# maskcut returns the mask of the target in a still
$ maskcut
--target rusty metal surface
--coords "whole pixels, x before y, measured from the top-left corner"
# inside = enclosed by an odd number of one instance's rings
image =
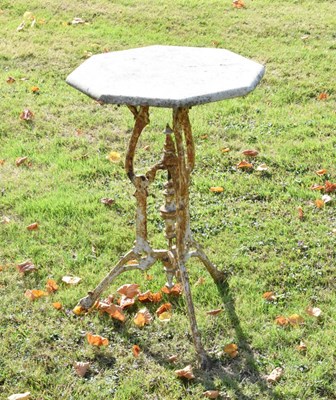
[[[128,106],[135,119],[134,128],[130,140],[126,156],[125,167],[126,173],[136,189],[134,195],[137,203],[136,216],[136,238],[134,247],[124,255],[93,291],[89,292],[87,296],[80,300],[79,305],[85,310],[90,309],[102,293],[113,281],[117,276],[126,271],[136,270],[147,271],[157,260],[162,262],[167,278],[167,285],[170,289],[174,283],[174,279],[181,279],[183,286],[194,345],[202,368],[207,368],[209,364],[207,356],[202,344],[197,324],[186,264],[187,260],[191,257],[197,257],[204,265],[214,280],[220,282],[225,280],[225,274],[213,265],[197,242],[193,239],[190,228],[189,203],[189,195],[190,175],[195,165],[195,151],[187,108],[179,108],[173,109],[173,126],[172,130],[168,124],[165,131],[165,143],[161,160],[147,171],[146,175],[136,175],[134,171],[134,157],[139,138],[143,130],[149,123],[149,110],[147,106],[136,107]],[[160,214],[165,223],[165,234],[168,249],[152,249],[149,243],[147,235],[147,200],[149,186],[154,180],[158,170],[165,170],[167,174],[167,181],[164,187],[164,203],[160,209]],[[137,263],[127,264],[131,260],[137,260]]]

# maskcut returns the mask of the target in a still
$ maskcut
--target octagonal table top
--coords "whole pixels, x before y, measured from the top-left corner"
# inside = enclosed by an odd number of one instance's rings
[[[264,73],[264,66],[225,49],[154,45],[146,47],[94,55],[84,62],[68,76],[66,82],[75,88],[89,96],[104,103],[154,106],[161,107],[186,107],[242,96],[253,90],[261,79]]]

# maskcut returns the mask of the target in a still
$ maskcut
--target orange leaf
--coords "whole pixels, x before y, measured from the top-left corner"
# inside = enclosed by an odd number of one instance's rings
[[[276,316],[275,323],[280,326],[284,326],[288,325],[289,322],[287,318],[282,316],[278,316],[277,318]]]
[[[124,295],[123,294],[119,300],[119,304],[122,309],[132,306],[135,302],[135,298],[131,298],[127,297]]]
[[[238,346],[236,344],[232,343],[233,344],[229,344],[224,347],[224,352],[230,356],[231,358],[235,358],[238,354]]]
[[[234,8],[239,8],[237,9],[246,8],[245,4],[243,0],[233,0],[232,4]]]
[[[148,309],[144,308],[140,310],[139,311],[135,316],[133,322],[134,320],[135,325],[139,326],[137,327],[142,327],[147,324],[150,324],[152,320],[152,317],[149,312]]]
[[[12,84],[16,81],[13,77],[9,76],[6,80],[6,81],[8,84]]]
[[[196,377],[193,374],[193,370],[191,365],[189,365],[184,368],[185,369],[176,370],[175,372],[178,377],[188,379],[193,379]]]
[[[327,172],[327,170],[326,169],[322,169],[314,172],[319,176],[322,176],[326,174]]]
[[[38,230],[39,226],[40,225],[36,222],[34,223],[33,223],[27,226],[26,229],[31,231],[34,230]]]
[[[213,316],[217,315],[223,311],[223,309],[213,309],[215,310],[211,310],[205,313],[208,315],[212,315]]]
[[[48,279],[46,285],[47,292],[52,293],[56,292],[58,290],[58,286],[55,280],[51,279]]]
[[[100,312],[105,312],[110,315],[110,317],[118,320],[122,322],[124,321],[126,317],[125,316],[121,307],[111,303],[110,304],[102,302],[98,302],[97,306],[96,306],[98,310],[102,311]]]
[[[319,199],[316,199],[315,202],[316,207],[319,208],[323,208],[325,204],[323,200]]]
[[[283,369],[279,367],[276,367],[266,378],[267,382],[271,383],[275,383],[276,382],[280,379],[283,374]]]
[[[152,281],[154,279],[153,275],[152,275],[145,273],[145,280],[150,281]]]
[[[312,190],[324,190],[325,187],[322,185],[318,184],[314,184],[309,188]]]
[[[302,352],[305,352],[307,349],[307,347],[305,343],[301,340],[299,345],[297,347],[298,350]]]
[[[294,314],[288,317],[288,319],[289,323],[294,326],[297,325],[302,325],[304,323],[304,319],[299,315],[298,314]]]
[[[162,287],[161,290],[163,293],[167,294],[171,295],[170,294],[178,296],[182,294],[182,285],[180,283],[176,283],[170,290],[167,286]]]
[[[36,269],[36,268],[32,263],[31,261],[27,260],[21,263],[16,266],[19,272],[23,274],[28,272],[35,271]]]
[[[76,362],[74,365],[74,369],[77,375],[81,377],[84,377],[88,370],[90,366],[90,363],[88,362]]]
[[[25,294],[24,294],[29,300],[33,301],[41,297],[49,295],[48,294],[48,293],[41,290],[36,290],[38,289],[28,290],[30,289],[26,290]]]
[[[325,92],[323,92],[318,95],[318,100],[322,100],[322,101],[327,99],[328,98],[328,94]]]
[[[214,193],[220,193],[224,191],[224,188],[222,187],[210,187],[210,188],[209,190]]]
[[[204,392],[203,391],[203,395],[208,398],[213,399],[215,399],[219,397],[220,392],[217,390],[208,390]]]
[[[40,89],[38,88],[40,87],[34,86],[32,88],[31,86],[31,91],[34,93],[38,93]]]
[[[154,293],[154,294],[149,290],[141,294],[139,294],[138,299],[141,302],[159,302],[162,300],[162,296],[161,292]]]
[[[108,339],[103,337],[99,335],[93,335],[93,334],[89,332],[86,336],[89,344],[95,346],[107,346],[109,343]]]
[[[138,357],[141,351],[140,347],[137,345],[133,345],[132,350],[134,357]]]
[[[52,303],[52,306],[57,310],[61,310],[62,308],[62,304],[59,302],[56,302]]]
[[[62,279],[63,282],[70,285],[74,285],[78,284],[81,280],[82,279],[76,276],[63,276]]]
[[[164,312],[169,311],[171,311],[172,307],[173,306],[169,303],[165,303],[161,305],[156,311],[156,315],[158,316]]]
[[[248,149],[250,150],[245,150],[241,153],[244,155],[250,157],[256,157],[259,153],[259,152],[255,150],[252,150]]]
[[[21,165],[27,161],[28,157],[26,156],[24,157],[20,157],[16,159],[16,165],[17,167]]]
[[[320,308],[316,307],[314,307],[308,306],[306,309],[306,313],[311,316],[318,317],[320,317],[322,314],[322,312]]]
[[[28,109],[25,109],[21,112],[20,117],[21,120],[30,121],[34,118],[34,113]]]
[[[237,163],[237,168],[242,169],[249,169],[253,168],[253,165],[245,160],[242,160],[238,165]]]
[[[269,292],[265,292],[262,296],[266,301],[272,301],[276,300],[276,296],[275,296],[274,292],[270,291]]]
[[[302,207],[298,207],[298,218],[301,220],[305,219],[304,218],[304,213]]]
[[[328,181],[326,181],[325,184],[325,192],[327,193],[331,193],[335,191],[336,191],[336,184],[334,184]]]
[[[117,289],[117,292],[120,294],[124,295],[129,298],[133,298],[134,297],[140,293],[138,284],[125,284]]]

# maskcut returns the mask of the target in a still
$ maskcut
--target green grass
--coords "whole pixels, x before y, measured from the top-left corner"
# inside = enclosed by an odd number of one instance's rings
[[[33,399],[202,399],[204,390],[219,389],[225,399],[336,399],[335,373],[336,311],[335,280],[336,198],[322,209],[315,208],[314,201],[322,195],[309,189],[313,183],[336,182],[335,25],[336,4],[332,1],[292,1],[246,0],[247,9],[235,10],[229,1],[136,1],[79,0],[62,4],[55,0],[3,1],[0,7],[0,159],[6,162],[0,166],[0,218],[10,217],[10,223],[0,225],[0,392],[3,399],[14,393],[30,391]],[[134,238],[134,208],[133,189],[124,175],[123,163],[111,164],[105,157],[112,150],[125,154],[133,119],[126,107],[102,106],[64,84],[66,76],[90,54],[161,43],[162,44],[226,48],[267,65],[265,77],[255,91],[246,97],[192,108],[190,114],[196,144],[197,158],[191,190],[191,221],[195,236],[204,246],[210,258],[229,275],[227,284],[217,288],[198,261],[188,263],[198,321],[206,349],[214,359],[214,369],[205,373],[197,369],[183,298],[175,299],[173,319],[166,325],[156,321],[141,330],[131,322],[137,306],[128,312],[129,317],[124,325],[94,313],[78,318],[70,311],[87,291],[93,288],[123,253],[132,246]],[[169,110],[151,109],[151,123],[140,140],[137,166],[141,172],[159,159],[163,141],[161,133],[170,118]],[[158,209],[163,200],[161,192],[164,179],[162,175],[153,185],[149,200],[149,230],[154,247],[165,246]],[[109,289],[111,294],[123,283],[139,283],[142,289],[158,290],[166,282],[161,266],[157,265],[150,271],[155,278],[149,282],[138,272],[123,274]],[[270,169],[265,173],[240,171],[233,167],[242,159],[241,151],[249,147],[260,151],[256,164],[266,163]],[[30,302],[23,295],[27,289],[44,288],[47,278],[54,278],[61,287],[53,296]],[[273,323],[277,315],[301,314],[306,322],[300,327],[282,328]],[[87,344],[85,335],[88,331],[108,337],[110,341],[108,348],[94,349]],[[188,365],[195,366],[195,380],[184,382],[175,377],[174,370]],[[37,272],[20,277],[14,265],[29,258],[38,268]],[[75,361],[90,361],[91,367],[85,378],[76,377],[72,366]],[[279,365],[285,370],[282,379],[274,385],[267,385],[264,377]],[[26,11],[32,12],[37,18],[37,26],[16,31]],[[60,281],[65,274],[79,275],[83,280],[78,286],[68,287]],[[238,343],[239,357],[231,359],[223,354],[224,345]],[[304,314],[308,305],[320,306],[324,315],[317,319]],[[18,117],[25,107],[36,113],[32,124],[21,121]],[[268,304],[261,298],[264,291],[274,291],[278,297],[276,303]],[[15,159],[26,155],[32,166],[15,166]],[[109,209],[99,202],[102,197],[112,197],[116,203]],[[215,318],[207,316],[206,311],[221,307],[225,310]],[[68,24],[75,17],[82,17],[89,24],[74,26]],[[36,221],[41,225],[38,231],[30,232],[24,227]],[[139,358],[134,358],[131,350],[134,343],[142,348]],[[64,309],[60,313],[51,307],[53,300],[62,302]],[[216,195],[208,190],[212,186],[224,186],[224,192]],[[301,353],[296,348],[302,339],[307,345],[307,353]],[[173,354],[180,355],[176,365],[169,364],[166,359]],[[318,177],[314,172],[322,167],[328,170],[327,177]],[[302,207],[305,215],[303,222],[298,217],[298,207]],[[194,286],[200,276],[205,277],[205,285]],[[321,92],[329,93],[326,101],[317,100]],[[5,82],[10,75],[17,80],[11,85]],[[40,88],[40,94],[31,93],[32,85]],[[221,153],[222,147],[230,147],[230,153]],[[148,144],[151,151],[142,150]]]

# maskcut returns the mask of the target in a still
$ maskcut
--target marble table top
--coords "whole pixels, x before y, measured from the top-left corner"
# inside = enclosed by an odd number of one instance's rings
[[[187,107],[245,95],[254,89],[261,79],[264,73],[264,66],[225,49],[154,45],[146,47],[94,55],[84,62],[68,76],[66,82],[75,88],[91,97],[104,103],[154,106],[161,107]]]

